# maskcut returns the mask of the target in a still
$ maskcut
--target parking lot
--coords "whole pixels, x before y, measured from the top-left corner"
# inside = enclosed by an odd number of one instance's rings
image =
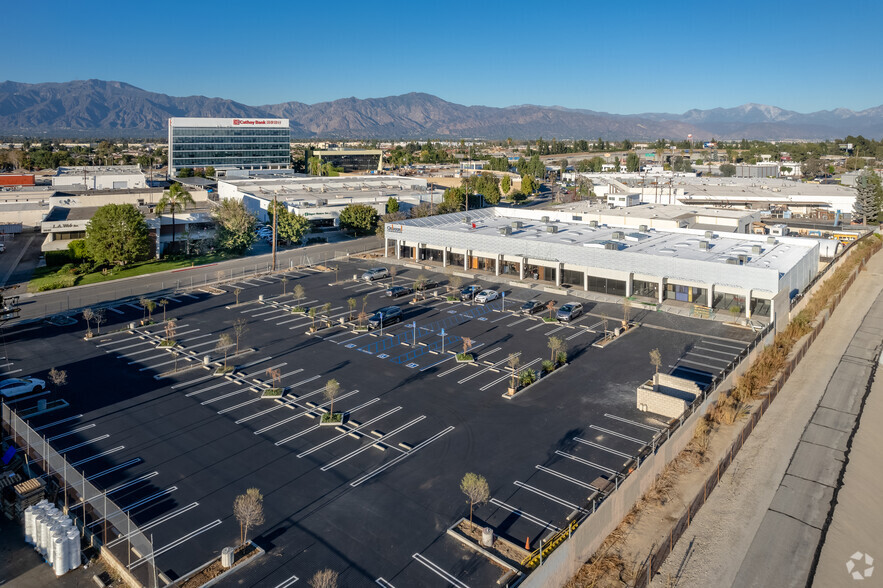
[[[256,530],[258,543],[270,553],[231,576],[230,583],[283,588],[307,579],[325,566],[339,571],[344,586],[494,586],[502,570],[445,535],[445,530],[469,510],[458,484],[467,471],[487,477],[492,500],[475,510],[475,517],[515,543],[532,545],[564,526],[575,511],[589,509],[601,477],[612,478],[665,423],[635,408],[635,388],[653,374],[648,351],[660,348],[664,371],[705,384],[748,344],[754,333],[715,322],[632,309],[631,318],[642,326],[602,350],[592,346],[606,326],[611,330],[623,318],[621,305],[584,302],[584,314],[568,324],[547,323],[548,310],[528,317],[513,312],[535,292],[505,287],[505,295],[484,305],[436,297],[410,305],[411,295],[391,301],[384,295],[391,279],[368,283],[343,279],[379,265],[357,259],[333,273],[307,269],[250,278],[212,288],[167,294],[166,317],[177,319],[178,355],[156,346],[166,336],[159,308],[152,315],[159,324],[119,330],[145,313],[137,304],[109,306],[101,335],[84,342],[85,321],[66,327],[30,325],[6,332],[3,370],[8,374],[44,376],[50,367],[68,370],[69,384],[45,396],[66,398],[71,406],[30,420],[56,449],[122,508],[154,541],[158,568],[170,579],[182,576],[236,542],[240,530],[231,510],[235,496],[254,486],[263,492],[266,523]],[[553,335],[564,340],[570,364],[513,399],[503,399],[510,381],[509,356],[518,355],[520,369],[537,369],[551,356],[547,341]],[[403,321],[381,329],[360,333],[338,323],[364,311],[368,314],[391,303],[403,308]],[[236,374],[225,377],[200,367],[203,358],[224,360],[216,345],[221,334],[233,334],[236,321],[245,325],[238,352],[228,351],[228,364],[236,366]],[[318,415],[329,405],[323,390],[331,377],[341,384],[333,409],[348,414],[344,428],[320,427]],[[409,286],[421,275],[439,281],[442,291],[450,276],[400,267],[394,283]],[[450,351],[463,352],[465,339],[476,361],[461,364]],[[261,398],[262,389],[284,386],[282,399]],[[293,312],[296,307],[321,308],[316,317]],[[567,302],[554,294],[539,294],[541,301]],[[305,290],[301,300],[290,294],[298,284]],[[310,334],[310,326],[334,324]],[[147,563],[133,556],[131,567]]]

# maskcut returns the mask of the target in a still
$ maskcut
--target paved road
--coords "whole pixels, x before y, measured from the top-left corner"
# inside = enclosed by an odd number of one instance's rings
[[[54,314],[74,314],[83,308],[121,299],[136,299],[142,295],[182,288],[189,288],[217,281],[221,271],[224,279],[269,271],[272,258],[271,254],[250,256],[203,266],[170,271],[53,291],[21,295],[21,311],[20,320],[24,321]],[[347,252],[356,253],[382,247],[382,241],[375,236],[348,241],[316,245],[277,253],[277,267],[282,268],[306,264],[319,264]]]

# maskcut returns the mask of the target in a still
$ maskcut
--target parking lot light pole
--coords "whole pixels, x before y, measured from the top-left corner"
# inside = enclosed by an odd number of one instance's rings
[[[412,327],[413,331],[413,337],[412,344],[416,346],[416,320],[414,320],[409,324],[404,326],[408,327]]]
[[[444,355],[445,351],[444,347],[445,343],[445,337],[447,334],[444,329],[443,327],[439,335],[442,339],[442,352]]]
[[[382,338],[383,334],[383,314],[382,312],[378,312],[379,317],[380,321],[380,335]]]

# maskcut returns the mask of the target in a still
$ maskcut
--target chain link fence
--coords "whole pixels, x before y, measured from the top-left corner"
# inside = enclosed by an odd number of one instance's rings
[[[84,538],[99,547],[110,563],[129,585],[156,586],[156,572],[151,543],[125,512],[90,482],[49,445],[45,438],[32,428],[4,403],[2,407],[2,425],[4,436],[8,436],[11,442],[22,449],[28,460],[33,474],[43,478],[50,490],[50,498],[54,493],[56,503],[66,508],[69,514],[76,520]]]

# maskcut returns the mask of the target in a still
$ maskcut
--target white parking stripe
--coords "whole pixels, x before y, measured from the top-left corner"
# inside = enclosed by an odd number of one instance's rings
[[[507,379],[511,379],[512,375],[511,373],[507,373],[484,386],[479,389],[481,391],[485,391],[497,384],[502,382]],[[541,361],[541,358],[535,358],[535,359],[519,367],[519,369],[526,369]]]
[[[492,498],[488,503],[508,511],[543,528],[550,528],[556,532],[562,530],[551,522],[545,522],[538,518],[532,515],[494,498]]]
[[[457,588],[470,588],[465,584],[435,564],[418,553],[414,553],[411,557],[445,580],[452,584]]]
[[[335,442],[346,437],[351,433],[360,431],[374,423],[379,421],[386,417],[399,411],[402,407],[398,406],[361,424],[361,425],[325,441],[297,455],[298,458],[302,458]],[[380,400],[376,398],[360,406],[350,410],[349,412],[353,412],[358,409],[374,403]]]
[[[310,409],[286,418],[273,424],[254,431],[254,435],[260,434],[304,416],[308,413],[312,412],[316,409]],[[342,395],[337,398],[338,401],[357,393],[358,389]],[[318,405],[317,408],[321,408],[331,403],[329,402],[331,401]]]
[[[444,436],[456,427],[450,426],[422,442],[410,450],[400,455],[351,483],[351,487],[355,487],[380,474],[425,447]]]
[[[38,431],[60,424],[81,418],[84,414],[80,414],[46,424],[39,426],[34,428],[34,431]]]
[[[462,379],[457,382],[458,384],[462,384],[480,375],[509,361],[508,357],[497,362],[490,366],[487,366],[483,369],[467,377]],[[520,356],[522,352],[517,352],[512,355]]]
[[[613,414],[605,413],[604,416],[611,419],[630,424],[650,430],[656,432],[663,430],[662,428],[651,426],[646,424],[624,418]]]
[[[152,521],[145,525],[141,525],[138,530],[131,533],[133,536],[136,533],[153,528],[177,516],[194,508],[200,504],[198,502],[194,502],[188,505]],[[112,547],[128,539],[129,534],[127,533],[107,543],[107,547]]]
[[[611,430],[594,425],[590,425],[590,429],[596,430],[606,434],[621,438],[641,445],[646,445],[647,441],[633,437]]]
[[[106,307],[107,309],[115,313],[120,314],[124,314],[124,312],[117,309],[118,308],[112,307]]]
[[[61,434],[56,435],[45,440],[49,442],[71,435],[80,432],[84,430],[90,429],[96,426],[96,424],[91,424],[85,425]]]
[[[532,486],[519,481],[515,481],[514,484],[519,487],[533,493],[566,507],[585,512],[585,510],[577,505],[563,499]]]
[[[277,585],[275,588],[287,588],[295,583],[300,579],[295,575],[294,575]]]
[[[133,459],[95,474],[86,477],[86,479],[90,481],[98,478],[109,473],[123,469],[142,461],[141,458],[135,458]]]
[[[544,472],[589,490],[598,491],[598,489],[590,484],[583,482],[572,477],[543,466],[537,464],[536,468],[540,471]]]
[[[316,423],[318,424],[309,427],[275,443],[276,446],[280,446],[290,441],[305,435],[313,431],[317,430],[321,427],[321,423]],[[353,408],[348,411],[349,413],[355,412],[364,407],[379,401],[379,398],[375,398],[368,402]],[[346,434],[342,435],[346,437]]]
[[[197,299],[198,301],[199,297],[188,293],[181,293],[181,295],[186,296],[190,298]]]
[[[138,567],[152,557],[153,558],[166,552],[180,545],[196,536],[222,524],[222,520],[218,519],[198,529],[187,534],[159,549],[157,549],[151,554],[140,558],[128,566],[131,571]]]
[[[110,454],[115,453],[125,448],[125,446],[119,446],[114,448],[94,455],[75,462],[70,464],[71,467],[75,467],[106,456]]]
[[[68,452],[93,443],[109,438],[110,434],[104,434],[104,435],[91,439],[69,447],[57,451],[59,454],[63,455]]]
[[[594,468],[611,475],[616,475],[619,473],[614,470],[601,465],[567,453],[556,449],[556,454],[560,456]]]
[[[361,453],[365,452],[378,442],[382,442],[400,432],[426,419],[426,415],[422,415],[403,425],[402,425],[378,438],[374,443],[366,445],[325,465],[320,468],[323,471],[327,471]]]
[[[629,459],[633,458],[634,456],[620,451],[609,448],[594,442],[579,438],[580,437],[574,437],[574,441],[581,443],[588,446],[593,447],[624,458]]]

